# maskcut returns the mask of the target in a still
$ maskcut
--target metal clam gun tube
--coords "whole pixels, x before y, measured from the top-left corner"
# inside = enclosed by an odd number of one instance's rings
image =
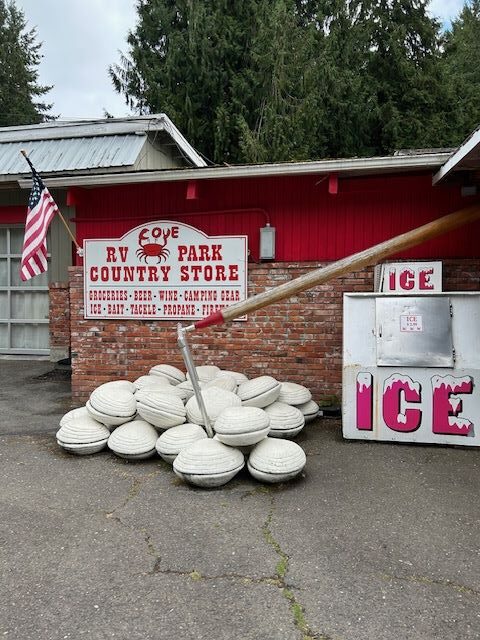
[[[178,345],[181,351],[183,359],[190,377],[197,402],[201,412],[207,434],[209,438],[213,438],[214,435],[206,409],[203,397],[201,391],[198,377],[186,337],[186,332],[192,330],[192,326],[183,328],[180,322],[177,326],[177,337]]]

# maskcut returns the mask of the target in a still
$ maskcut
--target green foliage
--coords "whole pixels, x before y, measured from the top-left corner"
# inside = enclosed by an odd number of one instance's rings
[[[0,126],[6,126],[38,123],[49,119],[48,112],[51,106],[39,100],[52,88],[39,85],[37,69],[41,59],[40,49],[42,44],[36,42],[36,30],[25,31],[26,23],[23,12],[16,7],[14,2],[8,2],[0,0]]]
[[[471,131],[480,124],[480,0],[473,0],[465,4],[457,19],[453,21],[450,29],[445,35],[444,67],[446,78],[446,82],[450,91],[450,142],[455,145],[460,144]]]
[[[479,119],[479,0],[471,0],[447,35],[444,50],[440,24],[427,13],[428,0],[166,0],[137,0],[138,24],[128,37],[129,52],[109,69],[114,86],[130,107],[139,113],[166,112],[196,147],[216,163],[298,161],[318,158],[387,154],[399,148],[449,145],[468,132]],[[474,54],[478,64],[467,64]]]
[[[437,145],[439,105],[444,103],[444,95],[439,73],[440,46],[439,25],[426,14],[426,3],[422,0],[380,0],[372,3],[368,22],[370,46],[366,72],[374,94],[375,104],[374,120],[375,146],[377,150],[391,152],[400,147],[426,147]]]

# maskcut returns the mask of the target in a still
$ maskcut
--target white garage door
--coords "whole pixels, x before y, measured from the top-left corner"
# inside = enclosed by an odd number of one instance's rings
[[[49,353],[49,305],[48,272],[39,275],[25,282],[20,279],[19,270],[23,243],[24,227],[0,227],[0,353],[7,354],[25,354],[40,355]]]

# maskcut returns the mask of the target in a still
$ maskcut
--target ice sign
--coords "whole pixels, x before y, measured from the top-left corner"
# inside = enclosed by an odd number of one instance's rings
[[[421,315],[400,315],[400,332],[423,332],[423,323]]]

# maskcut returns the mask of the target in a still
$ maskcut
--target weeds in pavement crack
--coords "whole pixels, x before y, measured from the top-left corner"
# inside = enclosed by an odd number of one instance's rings
[[[121,475],[125,478],[132,479],[132,483],[122,503],[111,511],[106,513],[107,517],[110,517],[118,511],[126,507],[129,502],[139,495],[143,485],[152,478],[156,477],[160,472],[156,470],[139,478],[127,472],[123,472]]]
[[[268,545],[271,546],[279,558],[275,568],[276,576],[276,584],[281,590],[282,595],[288,602],[292,614],[295,627],[302,633],[302,640],[329,640],[327,636],[313,632],[305,619],[304,608],[298,601],[295,595],[287,586],[286,581],[289,565],[289,557],[272,534],[271,528],[275,507],[275,501],[274,496],[270,495],[270,510],[262,529],[263,536]]]
[[[480,591],[474,589],[451,581],[447,579],[443,580],[430,578],[426,576],[413,575],[407,576],[398,576],[382,573],[381,577],[386,580],[392,581],[396,580],[422,584],[445,586],[450,588],[458,592],[476,596],[480,596]]]
[[[235,573],[228,573],[216,575],[206,575],[201,573],[196,569],[190,570],[160,569],[160,563],[158,562],[149,574],[175,575],[176,576],[187,577],[194,581],[199,581],[234,580],[240,580],[244,585],[253,584],[266,584],[270,586],[281,587],[281,585],[277,578],[257,578]]]
[[[105,512],[105,517],[113,520],[124,526],[141,533],[147,547],[147,551],[149,555],[153,556],[154,560],[154,564],[149,574],[157,573],[161,559],[154,546],[151,539],[151,534],[145,528],[137,529],[133,526],[125,524],[117,513],[126,507],[132,500],[138,496],[144,484],[149,480],[158,475],[160,471],[156,470],[139,478],[127,473],[122,473],[123,477],[132,479],[132,483],[122,503],[111,511]]]

